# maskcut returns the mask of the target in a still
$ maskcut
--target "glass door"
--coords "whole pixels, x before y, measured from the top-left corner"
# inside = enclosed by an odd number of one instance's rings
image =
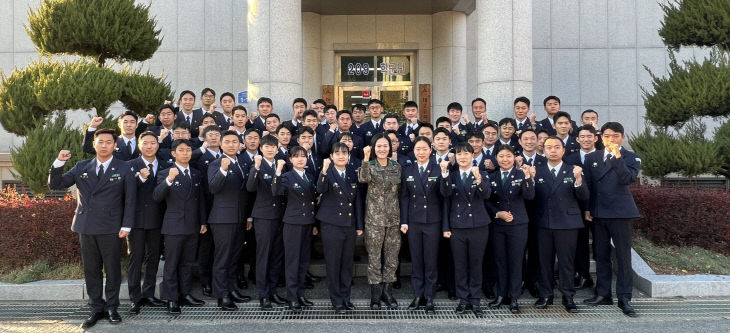
[[[373,98],[378,98],[373,96],[373,87],[363,86],[340,86],[338,90],[338,109],[340,110],[344,109],[351,110],[354,105],[361,104],[366,107],[368,102]]]
[[[379,88],[379,99],[383,102],[385,114],[394,114],[398,116],[400,122],[403,123],[405,119],[402,113],[405,102],[413,99],[412,88],[411,86],[384,86]]]

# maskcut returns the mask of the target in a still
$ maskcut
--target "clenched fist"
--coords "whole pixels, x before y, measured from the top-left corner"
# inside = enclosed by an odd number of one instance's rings
[[[471,169],[471,171],[474,177],[478,185],[481,181],[481,175],[479,172],[479,168],[475,166],[472,166]]]
[[[58,155],[58,160],[62,161],[66,161],[70,159],[71,157],[71,152],[68,150],[61,150]]]
[[[529,174],[531,178],[534,178],[536,174],[536,167],[534,166],[530,166],[529,169]]]
[[[576,165],[573,169],[573,174],[576,180],[576,185],[579,185],[582,181],[582,169],[581,167]]]
[[[532,175],[531,174],[530,169],[531,171],[531,166],[527,164],[522,164],[521,167],[520,167],[525,176],[525,179],[530,179]]]
[[[156,119],[154,114],[147,114],[144,119],[146,123],[151,125],[154,124],[155,120]]]
[[[141,168],[139,172],[142,179],[146,180],[150,174],[150,172],[148,168]]]
[[[367,161],[369,160],[371,152],[371,146],[367,146],[363,148],[364,160]]]
[[[277,161],[277,168],[276,172],[280,174],[283,170],[284,166],[286,165],[286,161],[282,159],[278,160]]]
[[[496,167],[492,162],[491,160],[487,158],[484,163],[487,169],[491,170],[495,170],[496,168]]]
[[[439,163],[442,173],[448,173],[449,161],[443,160]]]
[[[221,168],[225,171],[227,171],[229,166],[231,163],[230,159],[225,157],[221,159]]]
[[[261,155],[258,155],[254,156],[254,168],[258,170],[260,168],[262,160],[262,156]]]
[[[327,171],[331,163],[331,159],[327,158],[328,159],[323,160],[322,172],[324,175]]]
[[[98,128],[103,123],[104,119],[105,118],[101,117],[96,116],[98,117],[93,117],[90,123],[89,127]]]
[[[523,165],[524,161],[523,157],[522,156],[518,156],[516,157],[515,158],[515,162],[518,167],[521,167]]]
[[[167,179],[169,182],[173,182],[175,178],[179,173],[179,169],[178,171],[177,167],[172,167],[171,169],[170,167],[169,173]]]
[[[162,143],[161,142],[169,135],[169,130],[165,128],[163,128],[160,130],[160,134],[158,138],[158,142]]]

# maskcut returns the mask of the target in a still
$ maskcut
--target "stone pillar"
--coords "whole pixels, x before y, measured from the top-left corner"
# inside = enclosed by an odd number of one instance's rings
[[[305,11],[302,15],[302,23],[303,35],[302,39],[303,53],[302,71],[303,79],[303,92],[302,96],[309,102],[313,101],[321,97],[322,93],[321,46],[321,18],[320,14]]]
[[[249,0],[247,12],[248,44],[248,79],[249,105],[255,106],[257,98],[264,96],[272,98],[274,105],[274,111],[284,119],[292,118],[291,104],[293,99],[302,95],[302,23],[301,0]]]
[[[432,97],[433,108],[431,113],[433,120],[447,113],[446,107],[450,103],[456,101],[465,106],[467,102],[466,89],[466,14],[462,12],[447,11],[433,14],[432,21]]]
[[[498,121],[502,117],[513,117],[513,99],[523,95],[533,100],[532,91],[532,0],[476,0],[477,22],[477,95],[485,99],[487,103],[488,119]]]

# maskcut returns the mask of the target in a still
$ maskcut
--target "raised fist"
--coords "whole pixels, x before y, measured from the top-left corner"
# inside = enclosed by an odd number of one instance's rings
[[[151,125],[154,124],[155,120],[156,119],[154,114],[147,114],[144,119],[146,122],[146,123]]]
[[[534,113],[530,113],[528,116],[529,120],[531,124],[535,124],[536,122],[536,114]]]
[[[531,177],[531,172],[530,174],[531,168],[531,166],[527,164],[522,164],[521,167],[521,169],[524,174],[526,179],[532,178]]]
[[[214,102],[213,104],[210,105],[209,112],[212,113],[216,110],[217,106]]]
[[[523,164],[524,160],[522,156],[519,156],[515,157],[515,162],[518,167],[521,167]]]
[[[467,114],[465,114],[462,116],[462,120],[463,119],[465,123],[469,123],[470,122],[469,117]]]
[[[205,127],[208,127],[205,125],[200,125],[198,128],[198,135],[202,137],[203,135],[203,134]]]
[[[256,112],[252,112],[251,115],[251,120],[256,120],[254,119],[258,118],[259,114]]]
[[[582,169],[581,167],[576,165],[576,166],[573,167],[573,174],[577,182],[578,181],[582,180]]]
[[[262,157],[261,155],[258,155],[254,156],[254,165],[255,169],[259,169],[261,165]]]
[[[209,143],[206,141],[204,141],[201,146],[202,148],[207,149],[209,147]]]
[[[170,167],[169,173],[167,179],[170,182],[172,182],[179,173],[179,170],[176,168],[178,167],[172,167],[171,169]]]
[[[150,172],[148,168],[141,168],[139,172],[142,178],[146,180],[150,174]]]
[[[409,134],[409,138],[412,142],[414,141],[416,137],[415,134],[411,133]]]
[[[336,124],[338,123],[333,123],[329,124],[329,130],[333,132],[336,131],[338,125]]]
[[[491,170],[495,170],[496,168],[496,166],[492,163],[491,159],[486,159],[484,163],[487,169]]]
[[[534,178],[536,174],[536,167],[534,166],[530,166],[529,169],[529,174],[531,178]]]
[[[229,166],[231,162],[229,158],[225,158],[225,157],[221,159],[221,168],[226,171],[227,171]]]
[[[169,100],[165,100],[164,103],[165,104],[170,104],[173,102]]]
[[[413,118],[408,119],[410,123],[415,124],[419,123],[418,122],[418,118],[417,117],[413,117]]]
[[[286,164],[286,161],[282,159],[281,159],[277,161],[277,172],[280,174]]]
[[[331,159],[328,158],[323,160],[322,171],[322,173],[326,173],[331,163]]]
[[[270,132],[266,130],[262,132],[262,137],[270,134]]]
[[[448,156],[448,160],[452,165],[455,161],[455,157],[454,153],[448,153],[447,158]]]
[[[71,157],[71,152],[68,150],[61,150],[58,155],[58,160],[62,161],[66,161],[70,159]]]
[[[371,152],[371,146],[365,146],[363,149],[364,158],[366,161],[369,160]]]
[[[479,172],[479,168],[475,166],[472,166],[471,169],[471,171],[473,175],[477,180],[481,178],[481,176]]]
[[[160,134],[158,138],[158,141],[161,142],[169,135],[169,130],[165,128],[163,128],[160,130]]]
[[[448,173],[449,161],[443,160],[439,163],[442,173]]]
[[[97,117],[93,117],[91,121],[89,126],[95,128],[99,128],[99,126],[103,123],[104,119],[105,118],[101,117],[95,116]]]

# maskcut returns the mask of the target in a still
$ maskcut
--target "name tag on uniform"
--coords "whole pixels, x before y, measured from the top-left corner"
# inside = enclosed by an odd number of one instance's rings
[[[566,183],[573,183],[574,179],[570,177],[565,177],[567,178],[564,178],[563,182]]]
[[[408,182],[412,182],[415,181],[413,177],[414,176],[407,176],[409,177],[405,180]]]
[[[351,183],[351,186],[354,190],[356,188],[357,184],[355,183]]]
[[[272,178],[272,176],[268,174],[264,174],[263,176],[264,180],[267,180]]]
[[[298,183],[294,183],[293,186],[293,188],[298,189],[302,187],[298,184]]]
[[[544,183],[544,179],[543,178],[539,178],[537,182],[540,183]]]
[[[437,181],[438,177],[428,177],[428,179],[426,179],[430,182],[434,182]]]

